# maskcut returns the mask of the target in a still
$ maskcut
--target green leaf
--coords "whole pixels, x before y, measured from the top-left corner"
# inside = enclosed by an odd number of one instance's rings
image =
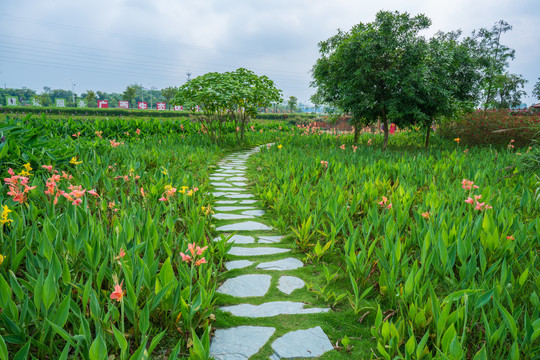
[[[506,325],[510,331],[511,334],[514,340],[517,340],[517,327],[516,323],[514,319],[508,311],[507,311],[497,300],[496,303],[504,319]]]
[[[474,360],[487,360],[487,354],[485,348],[485,346],[483,346],[475,355],[473,359]]]
[[[112,327],[114,336],[123,354],[126,351],[128,344],[126,339],[125,338],[124,334],[123,334],[113,325]]]
[[[143,309],[141,313],[140,312],[139,324],[139,328],[142,334],[145,335],[148,330],[150,323],[150,317],[149,312],[150,314],[149,308],[150,304],[147,304]]]
[[[0,336],[0,360],[8,360],[8,352],[7,347],[2,336]]]
[[[56,294],[57,285],[52,270],[50,270],[42,288],[43,292],[42,298],[45,309],[47,311],[55,300]]]
[[[31,341],[28,341],[25,346],[20,349],[15,355],[13,359],[14,360],[25,360],[27,359],[30,347]]]
[[[106,344],[101,335],[102,334],[98,334],[98,335],[95,339],[90,347],[89,354],[89,356],[90,360],[102,360],[107,359],[108,354]]]

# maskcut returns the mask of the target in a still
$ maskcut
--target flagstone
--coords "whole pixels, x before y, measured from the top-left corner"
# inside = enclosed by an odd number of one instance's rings
[[[239,176],[232,176],[234,177],[230,177],[226,180],[231,181],[235,181],[233,182],[240,181],[247,181],[249,180],[245,177]]]
[[[302,288],[305,286],[305,282],[301,279],[297,277],[291,276],[280,276],[277,288],[282,292],[288,295],[292,293],[294,290]]]
[[[242,199],[254,197],[254,195],[250,194],[229,194],[227,195],[224,196],[231,199]]]
[[[235,234],[228,241],[228,243],[245,244],[255,243],[255,239],[251,236],[250,236]],[[212,240],[214,241],[220,241],[222,237],[217,237]],[[223,235],[227,235],[229,234],[225,234]]]
[[[305,304],[300,302],[282,301],[276,301],[274,302],[269,302],[258,305],[246,304],[233,305],[229,306],[224,306],[220,308],[223,311],[229,312],[234,316],[255,318],[270,317],[281,315],[309,314],[329,312],[330,308],[305,308]]]
[[[220,211],[226,211],[224,212],[230,211],[249,210],[254,209],[254,207],[242,206],[217,206],[213,208],[213,210]]]
[[[244,192],[248,190],[248,189],[234,187],[228,188],[221,187],[217,187],[212,190],[218,191],[229,192]]]
[[[261,216],[266,212],[263,210],[249,210],[247,211],[243,211],[242,214],[244,215],[257,216]]]
[[[223,182],[211,182],[212,185],[218,187],[216,186],[227,187],[232,187],[233,185],[229,183]]]
[[[238,203],[240,204],[253,204],[258,202],[258,200],[243,200]]]
[[[271,346],[274,352],[270,359],[272,360],[287,359],[310,358],[319,357],[329,351],[333,350],[333,347],[329,339],[320,326],[304,330],[298,330],[287,333],[274,341]]]
[[[231,270],[244,268],[252,265],[253,263],[252,261],[246,260],[233,260],[235,261],[230,261],[225,263],[224,265],[227,270]]]
[[[275,270],[282,271],[298,269],[298,268],[303,267],[303,262],[295,258],[289,258],[291,257],[274,261],[262,263],[256,266],[257,269],[270,270]]]
[[[219,200],[214,203],[218,204],[237,204],[238,202],[238,200]]]
[[[258,243],[276,243],[281,241],[283,237],[284,236],[259,236],[258,239]]]
[[[250,297],[258,297],[263,296],[268,292],[271,281],[271,276],[264,274],[247,274],[228,279],[218,288],[217,292],[219,293],[241,298]]]
[[[223,170],[222,173],[225,174],[244,174],[245,172],[241,170],[227,169],[228,170]]]
[[[233,247],[227,252],[231,255],[240,256],[253,256],[270,255],[288,252],[291,250],[289,249],[280,248],[260,247],[253,248],[241,247]]]
[[[239,187],[243,187],[247,186],[247,183],[243,182],[233,182],[232,184]]]
[[[234,220],[247,219],[251,219],[255,216],[238,214],[220,213],[216,213],[212,215],[213,218],[219,220]]]
[[[265,345],[275,331],[275,328],[271,327],[247,326],[239,326],[233,328],[216,330],[210,346],[210,355],[217,360],[246,360],[259,351],[261,347]]]
[[[246,231],[267,230],[271,230],[273,229],[263,223],[252,221],[245,221],[247,222],[242,222],[231,224],[221,226],[216,229],[218,231]]]

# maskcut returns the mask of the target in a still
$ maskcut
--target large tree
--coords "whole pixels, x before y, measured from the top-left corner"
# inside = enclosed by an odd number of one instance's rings
[[[88,107],[94,107],[94,102],[96,98],[96,96],[95,92],[91,90],[87,90],[86,92],[86,96],[85,98],[88,104]]]
[[[243,130],[246,122],[257,113],[258,108],[268,106],[273,102],[281,99],[281,91],[276,89],[272,81],[265,76],[258,76],[248,70],[241,68],[233,72],[218,73],[214,72],[205,74],[192,79],[179,87],[178,91],[172,103],[180,104],[189,109],[194,109],[199,105],[204,114],[205,130],[212,139],[217,142],[221,139],[225,122],[233,121],[241,126],[241,139],[243,135]]]
[[[355,140],[357,140],[359,126],[366,121],[374,121],[378,116],[383,121],[384,137],[383,148],[386,148],[388,142],[389,118],[400,120],[404,119],[400,114],[403,94],[401,90],[404,84],[411,83],[410,77],[418,76],[418,68],[423,59],[422,40],[418,35],[419,31],[428,28],[431,23],[425,15],[411,16],[407,13],[381,11],[377,13],[375,22],[355,25],[349,32],[338,31],[338,34],[319,44],[320,58],[314,66],[312,72],[314,80],[312,85],[317,87],[318,96],[326,103],[352,115],[352,121],[356,128]]]

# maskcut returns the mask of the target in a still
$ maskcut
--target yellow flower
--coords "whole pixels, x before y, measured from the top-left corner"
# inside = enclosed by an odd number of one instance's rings
[[[188,186],[182,186],[180,191],[178,192],[184,194],[185,194],[187,189],[190,187]]]
[[[4,260],[4,257],[1,253],[0,256],[0,264],[1,266]]]
[[[192,196],[193,195],[193,191],[191,190],[190,189],[187,193],[188,196]]]
[[[77,159],[78,158],[74,157],[70,160],[70,164],[72,164],[77,165],[82,163],[84,161],[77,161]]]
[[[25,170],[23,170],[17,175],[25,177],[29,176],[33,175],[32,174]]]
[[[0,224],[3,225],[6,223],[10,224],[13,220],[9,219],[8,220],[8,215],[11,211],[12,212],[8,207],[7,205],[3,205],[2,208],[3,208],[2,212],[0,216]]]
[[[28,164],[24,164],[23,167],[27,170],[25,171],[29,172],[33,170],[30,163],[26,163]]]
[[[458,137],[459,138],[455,138],[454,141],[456,141],[459,145],[459,143],[461,139]]]
[[[162,167],[162,171],[163,175],[168,175],[168,173],[167,169],[166,169]]]
[[[279,146],[278,144],[278,149],[281,149],[282,147],[281,143]]]

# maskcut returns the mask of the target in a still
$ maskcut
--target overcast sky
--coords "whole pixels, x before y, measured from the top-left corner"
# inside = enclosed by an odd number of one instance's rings
[[[372,22],[378,10],[385,10],[426,14],[433,22],[427,37],[439,30],[446,31],[462,29],[465,35],[481,27],[491,28],[500,18],[514,26],[511,32],[503,34],[501,42],[516,50],[516,57],[510,66],[510,71],[524,76],[529,82],[526,89],[529,95],[523,100],[529,105],[534,102],[530,94],[534,84],[540,76],[540,8],[538,0],[406,0],[355,1],[351,0],[197,0],[103,0],[85,1],[63,0],[0,0],[0,86],[19,88],[25,86],[41,92],[44,87],[71,89],[73,83],[75,92],[79,94],[89,89],[121,93],[129,84],[138,83],[147,88],[161,88],[180,85],[186,81],[188,71],[193,77],[212,71],[222,72],[244,67],[274,80],[286,97],[293,95],[306,104],[314,90],[310,86],[310,71],[318,56],[317,43],[335,34],[338,28],[345,30],[360,22]]]

